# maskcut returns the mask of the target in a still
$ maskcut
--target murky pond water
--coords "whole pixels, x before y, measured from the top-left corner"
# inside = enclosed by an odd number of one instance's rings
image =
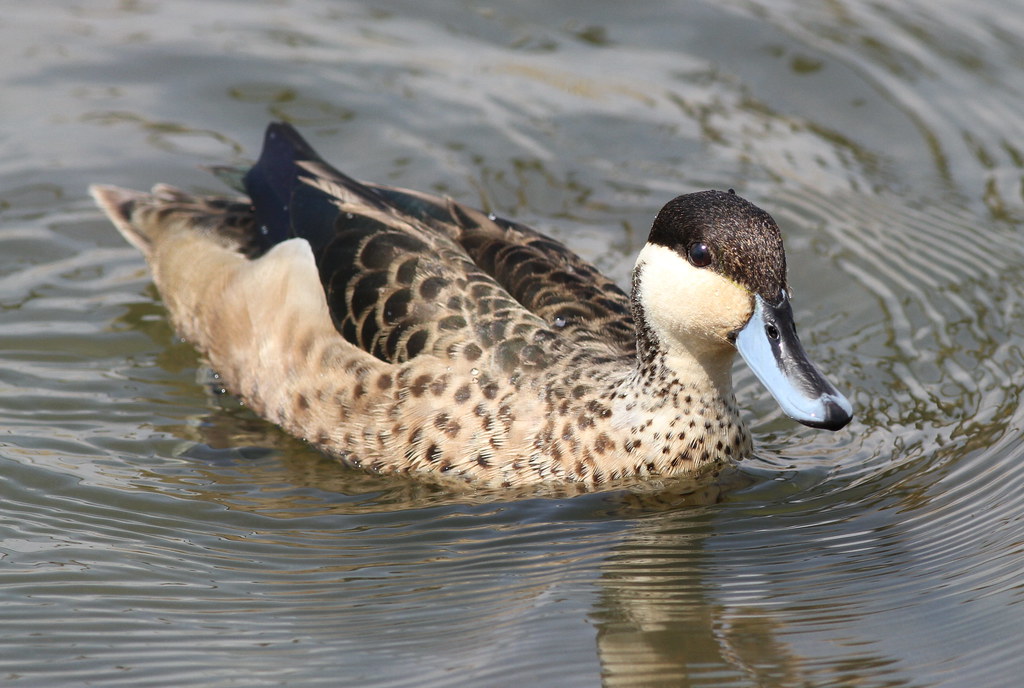
[[[1019,405],[1024,377],[1024,11],[1013,0],[614,2],[437,2],[52,0],[8,4],[0,19],[0,497],[0,677],[5,685],[398,686],[1011,686],[1024,671],[1024,412]],[[89,182],[221,190],[197,165],[242,161],[256,154],[264,124],[274,117],[294,121],[328,158],[358,177],[440,192],[521,219],[564,240],[624,283],[656,209],[678,192],[732,187],[772,213],[784,229],[802,336],[815,358],[858,407],[855,423],[834,436],[792,424],[742,367],[737,368],[740,401],[753,420],[759,455],[740,467],[746,483],[707,501],[601,493],[569,498],[488,492],[455,495],[419,482],[371,477],[339,467],[211,390],[200,359],[172,333],[138,254],[124,243],[85,196]]]

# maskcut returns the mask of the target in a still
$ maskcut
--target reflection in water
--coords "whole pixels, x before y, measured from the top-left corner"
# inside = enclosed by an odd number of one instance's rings
[[[716,586],[707,580],[710,556],[704,550],[705,539],[714,532],[707,519],[689,513],[664,515],[641,522],[602,565],[601,599],[593,614],[598,627],[598,645],[604,684],[610,688],[630,686],[719,686],[752,683],[761,687],[801,685],[799,661],[777,635],[782,623],[769,609],[721,604],[708,592]]]

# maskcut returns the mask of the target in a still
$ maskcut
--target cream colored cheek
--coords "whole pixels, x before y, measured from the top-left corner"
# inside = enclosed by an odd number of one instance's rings
[[[753,298],[748,290],[710,270],[695,268],[673,251],[664,247],[649,245],[641,251],[639,262],[643,263],[640,286],[640,293],[650,322],[660,333],[685,342],[696,337],[726,343],[731,333],[746,324],[753,312]]]
[[[720,283],[721,288],[716,288],[708,295],[707,300],[709,307],[704,311],[709,322],[707,331],[723,339],[727,339],[733,332],[742,327],[748,322],[753,313],[754,301],[751,294],[745,289],[717,275],[713,275]]]

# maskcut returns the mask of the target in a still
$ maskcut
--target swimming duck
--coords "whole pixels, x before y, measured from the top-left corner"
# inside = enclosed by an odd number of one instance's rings
[[[809,426],[837,430],[850,422],[851,405],[810,362],[795,332],[781,233],[770,215],[732,192],[707,191],[679,196],[660,209],[633,271],[631,296],[560,243],[527,227],[434,195],[354,180],[327,164],[289,124],[270,124],[260,158],[250,170],[214,169],[249,198],[198,197],[162,184],[145,193],[108,186],[91,186],[91,194],[128,241],[143,252],[176,329],[204,354],[231,390],[257,413],[351,466],[381,473],[438,472],[503,486],[569,480],[592,485],[647,476],[708,476],[752,453],[752,441],[732,392],[731,366],[737,350],[791,418]]]

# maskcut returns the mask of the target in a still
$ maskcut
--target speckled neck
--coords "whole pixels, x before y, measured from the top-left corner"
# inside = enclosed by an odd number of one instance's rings
[[[630,431],[635,443],[648,447],[644,453],[651,473],[668,475],[708,469],[717,464],[722,465],[749,455],[752,447],[749,433],[742,420],[732,387],[732,364],[735,352],[728,348],[688,348],[677,343],[670,347],[651,326],[641,299],[633,298],[632,307],[637,334],[637,360],[635,368],[618,383],[612,407],[613,426]],[[633,278],[634,297],[637,293],[642,266],[638,266]]]
[[[668,355],[661,354],[641,364],[618,384],[611,408],[611,425],[617,430],[627,432],[631,438],[627,446],[632,449],[631,464],[639,472],[654,475],[681,475],[697,471],[712,475],[728,463],[749,456],[752,448],[750,435],[742,420],[728,377],[719,380],[686,378],[686,383],[668,362]]]

